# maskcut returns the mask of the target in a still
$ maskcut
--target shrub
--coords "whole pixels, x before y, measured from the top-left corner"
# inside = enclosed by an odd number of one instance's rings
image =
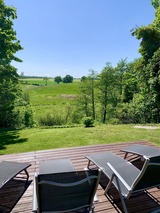
[[[24,114],[24,123],[25,127],[33,127],[35,123],[34,120],[33,111],[30,105],[26,106]]]
[[[120,122],[118,118],[112,118],[110,119],[109,119],[108,123],[114,125],[118,125]]]
[[[65,120],[64,116],[61,116],[63,115],[57,113],[53,114],[48,113],[45,115],[41,116],[38,118],[38,122],[40,126],[50,126],[59,125],[63,125],[65,124]]]
[[[33,112],[32,107],[28,104],[25,106],[20,106],[15,108],[14,111],[14,115],[15,119],[14,120],[14,124],[12,128],[19,129],[21,129],[27,127],[31,128],[36,125],[35,124]]]
[[[85,126],[86,127],[93,127],[94,121],[92,117],[84,117],[83,119],[83,123]]]

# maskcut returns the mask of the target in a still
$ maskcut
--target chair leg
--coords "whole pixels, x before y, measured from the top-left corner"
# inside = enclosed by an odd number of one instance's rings
[[[119,193],[123,208],[125,213],[128,213],[126,205],[121,192],[121,189],[117,176],[113,175],[112,176],[107,186],[106,187],[104,194],[106,194],[110,188],[111,185],[114,178],[116,179],[117,184]]]
[[[124,211],[126,213],[128,213],[126,205],[121,192],[121,188],[117,177],[116,175],[115,177],[117,184],[119,192],[120,197]]]
[[[91,212],[94,213],[95,206],[92,206]]]
[[[105,189],[104,194],[106,194],[110,188],[110,187],[112,184],[112,183],[114,176],[112,176],[108,184]]]

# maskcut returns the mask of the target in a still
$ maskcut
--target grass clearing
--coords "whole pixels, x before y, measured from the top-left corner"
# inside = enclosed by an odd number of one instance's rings
[[[8,154],[15,153],[28,152],[40,150],[46,150],[50,149],[71,147],[91,145],[98,144],[107,144],[120,142],[139,141],[146,140],[151,142],[159,146],[160,144],[160,128],[156,129],[146,129],[134,128],[134,125],[98,125],[91,128],[78,127],[66,128],[41,129],[39,128],[28,129],[13,131],[7,131],[1,130],[0,138],[1,142],[0,147],[0,154]]]

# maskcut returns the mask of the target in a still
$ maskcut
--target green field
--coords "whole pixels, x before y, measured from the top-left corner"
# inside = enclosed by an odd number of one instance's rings
[[[43,79],[36,79],[32,78],[34,79],[28,79],[29,84],[22,84],[23,91],[28,94],[29,94],[30,102],[35,113],[35,117],[36,117],[45,113],[56,110],[55,109],[62,110],[62,111],[68,106],[66,105],[71,105],[78,96],[79,92],[79,82],[81,81],[76,80],[72,83],[65,84],[63,83],[57,84],[53,83],[53,78],[52,80],[52,84],[48,84],[47,86],[43,85]],[[33,85],[38,81],[40,86]]]
[[[19,80],[24,84],[29,84],[27,85],[31,84],[29,85],[36,84],[41,86],[45,86],[46,83],[44,79],[43,81],[43,78],[23,78]],[[47,85],[51,85],[55,84],[54,79],[52,78],[48,78]]]
[[[100,125],[95,122],[95,126],[91,128],[86,128],[82,125],[76,126],[78,127],[67,128],[64,126],[60,128],[35,128],[11,131],[7,130],[0,130],[0,154],[6,154],[26,152],[34,151],[39,150],[46,150],[50,149],[70,147],[91,145],[98,144],[105,144],[121,142],[138,141],[146,140],[160,146],[160,125],[157,125],[158,129],[146,129],[134,128],[134,124],[130,125]],[[36,115],[39,115],[52,110],[56,107],[59,113],[62,113],[62,109],[73,103],[79,93],[79,81],[76,81],[71,84],[54,84],[46,86],[36,86],[31,84],[27,85],[23,84],[22,86],[24,91],[28,93],[30,97],[30,101],[35,111]]]
[[[46,82],[44,79],[45,78],[40,77],[42,78],[34,77],[36,78],[21,78],[20,81],[24,84],[29,84],[27,85],[31,84],[29,85],[36,84],[41,86],[45,86]],[[57,84],[54,82],[54,78],[48,78],[47,83],[48,87],[50,85]],[[73,83],[74,82],[75,83],[76,82],[80,82],[80,79],[74,79]]]
[[[7,131],[1,130],[0,135],[0,154],[5,154],[27,152],[39,150],[45,150],[57,148],[70,147],[91,145],[98,144],[105,144],[121,142],[138,141],[146,140],[154,143],[160,147],[160,125],[158,129],[142,129],[134,128],[134,125],[96,125],[95,127],[89,128],[80,127],[66,128],[56,128],[46,129],[36,128],[20,130],[11,131]]]

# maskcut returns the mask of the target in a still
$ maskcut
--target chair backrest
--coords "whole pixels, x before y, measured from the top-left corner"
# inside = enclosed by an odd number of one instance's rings
[[[143,157],[145,158],[145,162],[142,168],[141,172],[135,181],[133,185],[134,191],[138,191],[140,190],[152,188],[158,186],[160,186],[160,156],[155,156],[157,157],[150,157],[152,158]]]
[[[38,175],[36,178],[37,194],[38,208],[39,212],[51,211],[54,212],[68,212],[72,210],[74,210],[86,208],[91,208],[96,190],[97,188],[100,176],[100,171],[98,170],[84,170],[82,171],[70,172]]]

